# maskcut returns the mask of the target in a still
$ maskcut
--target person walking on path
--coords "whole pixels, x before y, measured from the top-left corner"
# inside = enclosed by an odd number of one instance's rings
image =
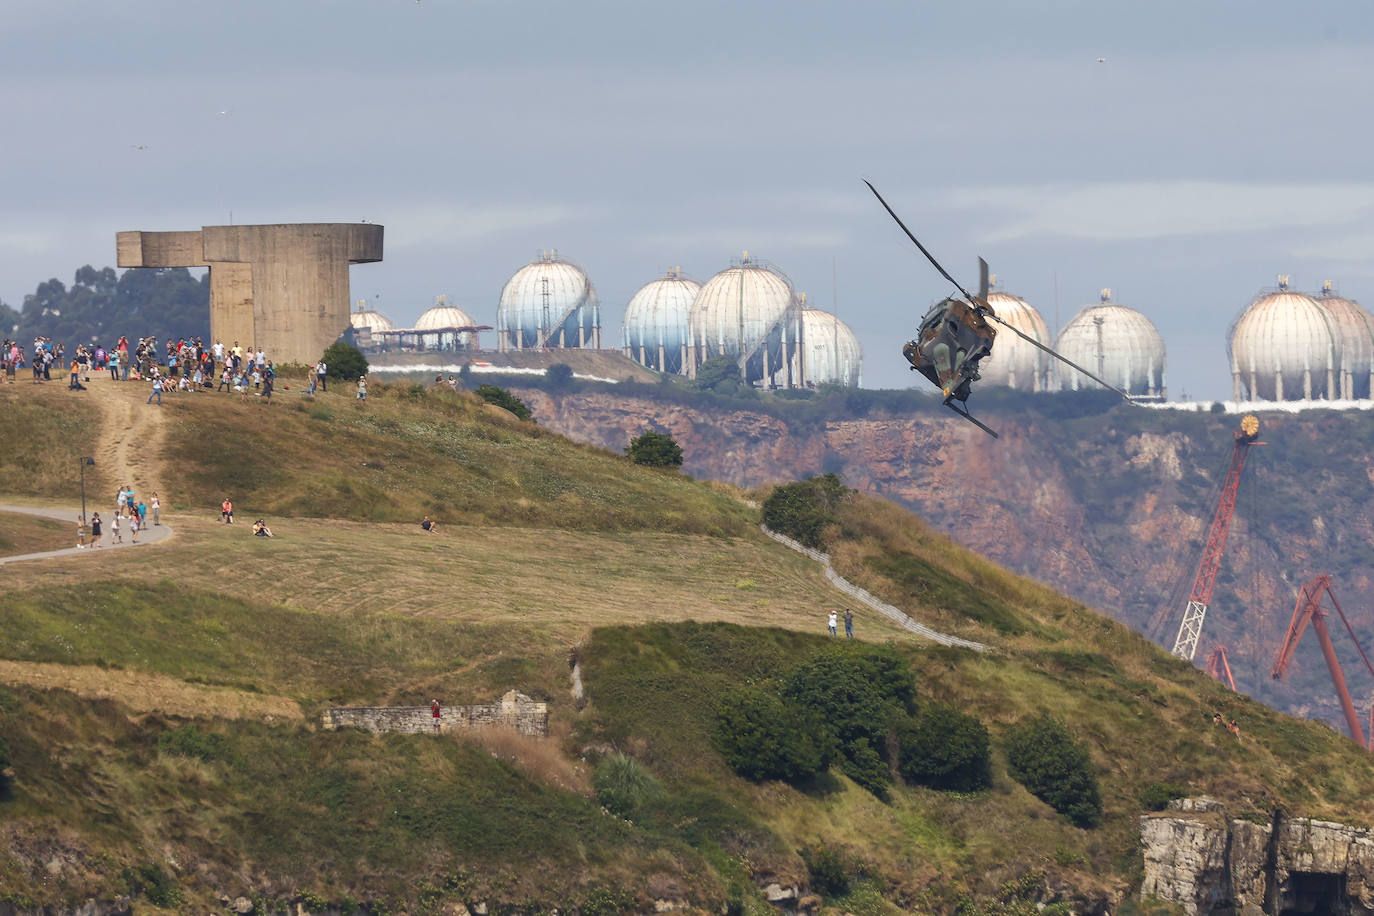
[[[151,404],[154,397],[156,397],[158,406],[162,406],[162,400],[163,384],[161,376],[159,375],[154,377],[152,386],[152,390],[146,403]]]
[[[853,639],[853,614],[852,609],[846,608],[843,615],[846,638]]]
[[[86,545],[86,525],[83,517],[78,516],[77,533],[77,549],[84,549]]]
[[[129,520],[129,527],[131,535],[131,543],[136,544],[138,535],[141,525],[140,518],[136,512],[130,515]]]
[[[91,547],[98,548],[101,546],[100,542],[102,534],[102,522],[98,512],[93,512],[91,520]]]
[[[120,514],[116,513],[111,522],[111,532],[112,544],[118,543],[121,544],[123,543],[120,525]]]
[[[432,701],[430,705],[434,731],[436,734],[440,734],[441,724],[441,709],[439,701],[435,697]]]
[[[837,635],[837,612],[833,610],[828,613],[828,627],[829,635],[833,637]]]
[[[160,526],[160,501],[155,490],[152,495],[150,507],[153,515],[153,526]]]

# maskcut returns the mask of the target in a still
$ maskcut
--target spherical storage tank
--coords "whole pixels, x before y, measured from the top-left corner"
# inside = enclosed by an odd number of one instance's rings
[[[1229,330],[1228,341],[1235,400],[1307,400],[1331,397],[1338,371],[1339,338],[1330,313],[1316,299],[1289,289],[1289,278],[1281,275],[1277,289],[1264,291],[1252,301]]]
[[[424,312],[417,320],[413,329],[419,339],[421,349],[466,349],[476,345],[476,331],[457,329],[464,328],[473,328],[478,325],[471,316],[463,310],[446,304],[445,297],[439,296],[434,306]]]
[[[802,334],[803,370],[806,383],[811,386],[828,383],[851,387],[860,387],[861,381],[862,351],[857,338],[849,327],[833,314],[819,309],[803,308],[802,313]]]
[[[1338,358],[1339,367],[1336,388],[1339,397],[1346,399],[1368,399],[1371,395],[1371,383],[1374,379],[1374,316],[1355,301],[1338,295],[1334,292],[1330,281],[1325,282],[1322,292],[1313,298],[1332,316],[1334,330],[1339,337]]]
[[[1099,304],[1087,306],[1080,310],[1060,332],[1054,350],[1132,396],[1163,399],[1165,395],[1165,348],[1163,340],[1153,323],[1140,312],[1112,302],[1110,288],[1101,291]],[[1054,368],[1061,389],[1099,388],[1097,383],[1066,365],[1058,364]]]
[[[581,268],[560,258],[556,251],[547,251],[513,275],[501,291],[497,321],[498,345],[500,350],[548,347],[600,347],[600,324],[599,305],[594,287]]]
[[[703,362],[714,357],[729,356],[740,362],[742,375],[747,383],[767,387],[780,384],[791,387],[801,384],[799,337],[802,311],[789,280],[779,270],[744,253],[731,267],[716,274],[701,287],[692,305],[689,322],[689,330],[692,349],[692,371]]]
[[[349,317],[354,340],[358,346],[365,349],[380,345],[382,333],[392,331],[393,325],[390,319],[378,312],[366,308],[366,300],[360,299],[357,303],[357,308]]]
[[[979,370],[984,384],[999,385],[1019,390],[1039,392],[1047,390],[1050,356],[1005,328],[994,325],[997,333],[991,354],[981,360]],[[1051,343],[1048,327],[1038,311],[1021,298],[999,291],[991,291],[987,300],[998,318],[1048,347]]]
[[[626,355],[638,363],[661,372],[684,374],[688,371],[689,323],[691,308],[701,285],[683,276],[679,268],[673,268],[662,277],[643,286],[631,299],[624,316],[622,344]]]

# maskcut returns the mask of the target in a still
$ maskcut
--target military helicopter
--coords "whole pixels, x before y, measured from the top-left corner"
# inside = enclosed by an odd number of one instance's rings
[[[979,379],[979,361],[991,353],[997,332],[989,323],[990,319],[1129,401],[1128,395],[1000,318],[988,303],[989,283],[988,264],[979,258],[980,273],[979,294],[975,297],[962,287],[937,261],[892,209],[870,181],[863,179],[866,185],[905,233],[942,276],[962,294],[962,299],[946,298],[931,308],[919,325],[916,338],[905,345],[902,352],[913,370],[920,373],[942,390],[943,404],[996,439],[998,433],[971,415],[966,406],[973,382]]]

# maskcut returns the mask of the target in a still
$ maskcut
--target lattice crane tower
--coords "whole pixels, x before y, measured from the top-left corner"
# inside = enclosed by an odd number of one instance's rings
[[[1228,473],[1208,536],[1203,554],[1172,652],[1175,656],[1192,661],[1195,655],[1215,583],[1234,511],[1238,487],[1250,445],[1254,444],[1259,428],[1258,418],[1247,414],[1234,434],[1235,444]]]

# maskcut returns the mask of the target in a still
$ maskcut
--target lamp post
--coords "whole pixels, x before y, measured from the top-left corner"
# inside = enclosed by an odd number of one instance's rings
[[[86,505],[84,483],[84,472],[86,466],[94,466],[95,464],[93,457],[87,456],[79,457],[79,463],[81,475],[81,493],[82,505],[81,520],[83,524],[86,522]]]

